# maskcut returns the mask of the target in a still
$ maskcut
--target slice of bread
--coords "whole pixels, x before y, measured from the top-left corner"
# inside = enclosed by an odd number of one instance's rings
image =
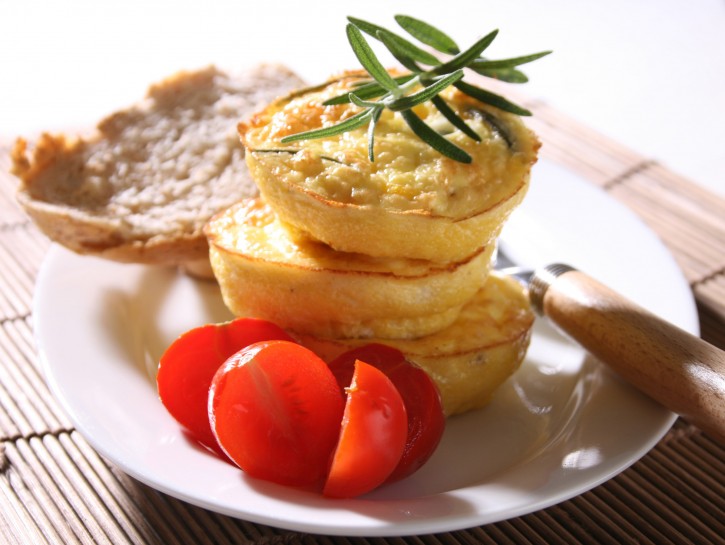
[[[101,121],[93,134],[86,137],[42,134],[31,150],[25,139],[18,139],[12,153],[13,171],[21,180],[17,198],[32,219],[48,237],[76,252],[124,262],[185,266],[193,272],[204,274],[208,271],[208,246],[202,227],[215,213],[241,199],[257,194],[257,189],[248,172],[236,128],[238,121],[275,98],[303,85],[300,78],[282,65],[261,65],[238,74],[228,74],[212,66],[200,70],[180,72],[150,87],[145,98],[129,108],[115,113]]]

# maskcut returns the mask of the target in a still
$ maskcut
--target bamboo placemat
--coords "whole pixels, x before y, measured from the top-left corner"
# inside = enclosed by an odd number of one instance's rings
[[[625,472],[588,492],[550,508],[510,520],[456,532],[400,538],[349,538],[314,536],[254,524],[206,511],[165,495],[139,483],[99,456],[73,427],[48,390],[41,374],[33,341],[31,303],[35,276],[49,245],[14,202],[15,179],[9,175],[9,142],[0,143],[0,446],[0,534],[2,543],[17,544],[103,543],[168,544],[366,543],[389,544],[552,544],[575,543],[597,544],[650,543],[656,544],[725,543],[725,448],[681,419],[651,452]],[[544,143],[541,156],[564,165],[633,209],[658,233],[680,264],[697,300],[703,339],[725,348],[725,201],[692,184],[657,162],[641,156],[578,123],[545,104],[530,101],[526,105],[536,113],[529,123]]]

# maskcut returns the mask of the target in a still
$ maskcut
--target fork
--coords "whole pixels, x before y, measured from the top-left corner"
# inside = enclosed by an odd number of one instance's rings
[[[725,446],[725,352],[648,311],[585,273],[568,265],[555,263],[534,269],[517,266],[507,255],[503,246],[499,244],[496,255],[496,269],[519,280],[528,290],[532,307],[537,314],[546,317],[565,333],[636,388],[698,427]]]

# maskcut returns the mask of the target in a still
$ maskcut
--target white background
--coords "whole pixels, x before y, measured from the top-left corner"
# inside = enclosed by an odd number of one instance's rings
[[[546,101],[571,116],[725,197],[725,2],[721,0],[520,0],[357,2],[262,0],[255,2],[141,1],[107,2],[88,0],[40,1],[0,0],[0,140],[41,131],[90,126],[110,111],[128,105],[141,96],[148,84],[182,68],[196,68],[212,63],[229,70],[263,61],[284,61],[312,83],[342,69],[358,67],[344,36],[345,15],[353,15],[396,30],[393,13],[415,15],[444,29],[464,47],[492,29],[501,29],[487,56],[499,59],[553,48],[555,54],[522,68],[532,80],[519,90]]]

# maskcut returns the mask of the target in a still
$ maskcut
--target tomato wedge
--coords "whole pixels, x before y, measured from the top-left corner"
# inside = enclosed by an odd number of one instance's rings
[[[326,497],[343,498],[355,497],[372,490],[384,482],[398,464],[406,444],[408,421],[404,403],[398,391],[389,378],[380,370],[361,361],[356,361],[350,386],[346,389],[347,397],[340,435],[323,492]]]
[[[277,325],[267,321],[249,318],[239,318],[220,324],[210,324],[195,328],[183,334],[172,343],[161,357],[157,375],[157,389],[162,402],[171,415],[201,443],[218,451],[218,445],[210,427],[207,410],[208,394],[214,375],[222,364],[237,351],[257,341],[279,339],[292,341],[291,337]]]
[[[233,355],[215,374],[209,394],[208,414],[212,429],[219,444],[229,457],[250,476],[292,486],[320,485],[324,480],[329,466],[330,456],[338,440],[345,402],[333,375],[323,360],[309,350],[293,342],[281,341],[265,341],[250,345]]]
[[[389,377],[401,395],[406,408],[408,419],[408,431],[405,449],[398,465],[388,478],[387,482],[399,480],[417,471],[432,455],[441,440],[445,427],[445,420],[440,395],[436,385],[425,371],[407,360],[402,352],[394,348],[380,344],[370,344],[349,351],[341,355],[330,363],[330,367],[337,379],[339,385],[343,388],[351,382],[356,360],[361,360],[379,369]]]

